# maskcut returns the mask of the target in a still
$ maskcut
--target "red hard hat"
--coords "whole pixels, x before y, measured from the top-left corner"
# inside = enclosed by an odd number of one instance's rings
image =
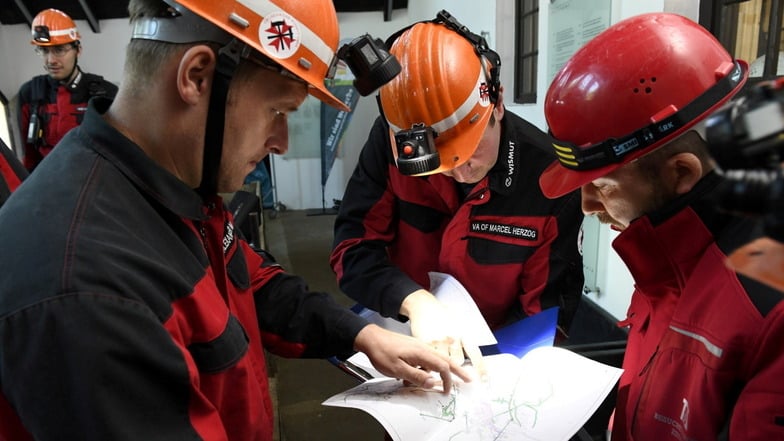
[[[77,28],[74,22],[68,15],[61,11],[56,9],[47,9],[38,13],[34,19],[31,28],[32,38],[31,43],[40,46],[55,46],[72,43],[81,39]]]
[[[667,143],[697,124],[726,102],[741,89],[748,76],[748,66],[745,62],[733,59],[717,39],[701,26],[690,19],[672,13],[649,13],[623,20],[603,31],[575,53],[554,78],[546,95],[544,109],[550,132],[557,141],[553,145],[558,158],[540,177],[540,185],[545,195],[554,198],[566,194]]]

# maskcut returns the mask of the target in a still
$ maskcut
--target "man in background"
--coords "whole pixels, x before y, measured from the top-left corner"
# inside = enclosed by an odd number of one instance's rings
[[[118,87],[100,76],[82,71],[77,63],[82,51],[79,32],[73,20],[65,13],[56,9],[47,9],[37,14],[32,23],[32,43],[35,47],[35,53],[41,57],[46,74],[35,77],[22,85],[19,92],[18,103],[18,116],[24,151],[23,162],[28,171],[33,171],[44,157],[48,155],[55,146],[68,131],[81,123],[90,98],[96,96],[114,97]]]

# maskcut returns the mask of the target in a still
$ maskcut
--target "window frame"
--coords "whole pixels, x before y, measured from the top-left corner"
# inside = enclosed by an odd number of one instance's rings
[[[781,44],[782,30],[782,22],[784,18],[784,0],[763,0],[762,9],[759,25],[762,29],[766,28],[773,31],[766,33],[760,31],[758,45],[758,56],[766,55],[762,76],[758,77],[750,77],[746,87],[783,76],[776,74],[780,53],[784,48]],[[735,37],[738,32],[738,16],[741,3],[745,3],[751,0],[725,0],[721,1],[700,1],[699,23],[713,34],[731,54],[735,54],[737,41]],[[755,60],[744,60],[750,63]]]
[[[539,41],[538,37],[539,27],[539,0],[515,0],[515,43],[514,52],[515,56],[514,67],[514,104],[529,104],[536,103],[537,97]],[[533,26],[529,32],[524,32],[524,23]],[[525,51],[526,47],[531,50]],[[530,38],[529,42],[526,37]]]

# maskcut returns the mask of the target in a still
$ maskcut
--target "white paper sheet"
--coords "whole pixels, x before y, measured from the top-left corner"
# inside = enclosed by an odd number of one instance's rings
[[[540,346],[519,359],[507,353],[485,357],[489,373],[487,382],[458,383],[448,395],[435,390],[427,390],[403,385],[401,381],[389,378],[379,378],[366,382],[326,400],[323,405],[361,409],[376,418],[395,441],[493,441],[517,440],[566,441],[578,431],[596,410],[620,377],[621,370],[592,360],[562,348]]]
[[[477,346],[495,345],[497,341],[472,298],[459,281],[449,274],[437,272],[428,272],[431,284],[429,291],[453,312],[458,322],[463,326],[465,339]],[[357,313],[372,323],[389,330],[406,335],[411,335],[411,330],[408,322],[402,322],[382,316],[376,312],[365,308]],[[366,355],[358,352],[347,360],[375,377],[384,377],[374,368]]]
[[[455,314],[458,323],[460,323],[464,331],[464,337],[470,340],[474,345],[481,346],[496,344],[497,342],[493,334],[472,298],[459,281],[452,276],[444,273],[434,272],[429,272],[431,283],[430,292]],[[364,309],[358,313],[371,322],[390,330],[407,335],[411,335],[410,326],[407,322],[403,323],[393,319],[384,317],[374,311]]]

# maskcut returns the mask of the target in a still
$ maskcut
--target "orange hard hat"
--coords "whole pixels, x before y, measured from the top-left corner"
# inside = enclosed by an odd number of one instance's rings
[[[47,9],[38,13],[33,20],[31,29],[32,35],[31,43],[40,46],[56,46],[76,42],[81,38],[75,23],[68,15],[61,11],[56,9]]]
[[[401,173],[412,175],[426,175],[448,171],[466,162],[475,151],[491,117],[498,91],[497,78],[491,80],[490,69],[498,69],[498,58],[493,62],[483,55],[479,55],[474,43],[465,36],[443,22],[420,22],[401,32],[391,45],[390,53],[398,59],[402,67],[402,72],[379,90],[379,99],[382,112],[389,126],[393,149]],[[415,165],[406,171],[401,160],[402,151],[400,134],[420,127],[432,132],[437,155],[431,154],[436,160],[435,164]],[[464,27],[459,27],[461,32],[466,32]],[[474,34],[469,36],[480,38]]]
[[[556,75],[547,92],[544,103],[545,116],[551,134],[557,141],[552,145],[558,158],[540,177],[540,186],[546,196],[554,198],[566,194],[671,141],[699,123],[724,104],[741,89],[748,77],[748,64],[732,57],[717,39],[697,23],[685,17],[670,13],[648,13],[625,19],[609,27],[578,50]]]
[[[148,22],[141,20],[134,30],[134,38],[145,38],[180,43],[216,40],[207,36],[216,33],[204,27],[202,22],[186,22],[187,18],[179,20],[190,12],[218,28],[226,39],[217,43],[226,44],[233,38],[243,43],[252,51],[257,52],[307,83],[309,87],[309,93],[324,102],[343,110],[349,110],[345,104],[328,91],[324,81],[333,75],[337,60],[336,53],[339,40],[339,30],[336,12],[332,0],[257,0],[252,2],[242,1],[186,0],[164,0],[182,15],[174,20],[167,18],[147,18]],[[167,26],[178,29],[161,30]]]

